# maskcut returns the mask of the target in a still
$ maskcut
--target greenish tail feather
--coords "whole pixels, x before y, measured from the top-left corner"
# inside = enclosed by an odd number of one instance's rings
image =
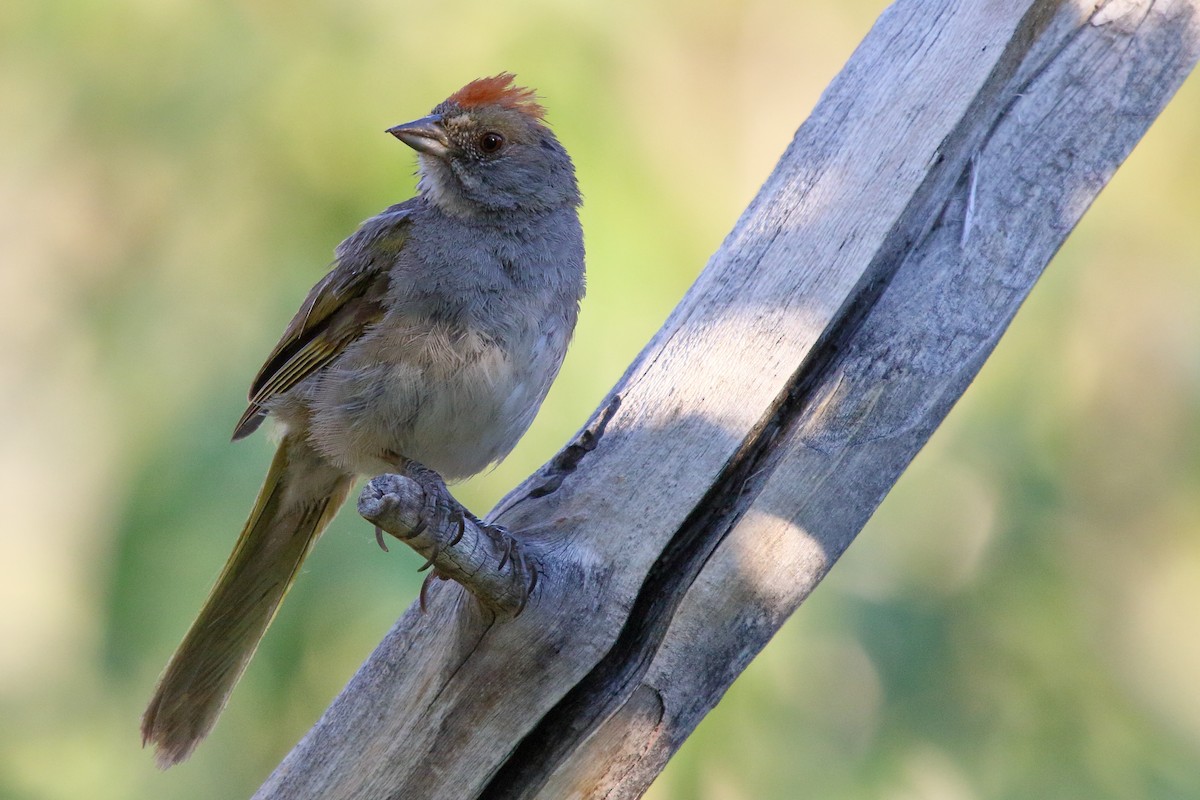
[[[354,478],[333,469],[300,440],[288,436],[280,445],[255,505],[233,551],[201,611],[165,669],[142,721],[143,744],[154,743],[159,766],[166,768],[185,759],[213,727],[312,546],[345,499]]]

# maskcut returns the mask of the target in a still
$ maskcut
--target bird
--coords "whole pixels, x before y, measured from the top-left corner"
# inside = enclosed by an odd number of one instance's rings
[[[508,454],[529,427],[561,365],[574,331],[585,289],[584,244],[578,212],[581,197],[572,160],[548,124],[537,95],[507,72],[471,81],[419,119],[386,130],[418,154],[417,195],[366,220],[336,248],[331,270],[312,288],[250,385],[248,406],[234,428],[234,441],[252,434],[268,415],[278,421],[280,440],[266,478],[232,552],[198,616],[161,675],[141,722],[143,745],[152,744],[162,769],[186,759],[211,731],[310,550],[360,476],[402,471],[438,486],[479,473]]]

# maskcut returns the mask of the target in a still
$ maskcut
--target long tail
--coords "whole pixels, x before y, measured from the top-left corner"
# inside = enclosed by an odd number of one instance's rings
[[[184,760],[211,730],[258,645],[313,543],[344,501],[354,478],[327,465],[300,437],[288,436],[280,444],[257,500],[232,553],[200,613],[164,671],[142,721],[143,744],[154,742],[158,764],[165,768]]]

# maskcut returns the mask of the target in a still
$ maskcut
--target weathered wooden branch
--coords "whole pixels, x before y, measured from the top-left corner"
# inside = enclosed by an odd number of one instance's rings
[[[1200,0],[1115,0],[1102,4],[1040,0],[901,0],[886,11],[800,130],[779,165],[677,309],[613,390],[623,398],[598,446],[558,457],[500,504],[494,517],[517,533],[542,574],[529,606],[517,618],[502,622],[454,583],[436,583],[426,613],[410,608],[326,713],[260,789],[259,798],[627,798],[639,796],[690,731],[837,559],[979,369],[1049,259],[1200,57]]]
[[[432,567],[433,571],[422,588],[420,605],[424,606],[425,594],[433,579],[454,580],[465,588],[485,606],[505,619],[515,617],[523,610],[529,595],[536,586],[536,566],[527,561],[511,537],[499,538],[489,534],[479,522],[460,508],[458,517],[445,516],[430,523],[421,516],[429,501],[426,490],[416,481],[404,475],[386,474],[372,479],[364,489],[358,502],[359,513],[379,530],[389,533],[427,559],[422,570]]]

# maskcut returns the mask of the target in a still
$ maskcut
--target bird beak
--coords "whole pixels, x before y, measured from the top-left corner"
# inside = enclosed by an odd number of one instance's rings
[[[391,127],[386,132],[391,134],[404,143],[419,152],[443,158],[449,151],[450,147],[449,139],[440,114],[433,114],[414,121]]]

